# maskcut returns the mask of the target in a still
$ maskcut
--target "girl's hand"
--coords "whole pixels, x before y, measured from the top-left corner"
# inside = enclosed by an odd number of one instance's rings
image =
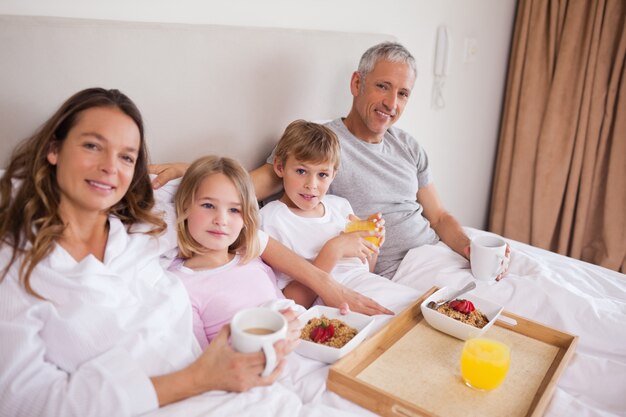
[[[327,306],[338,307],[342,315],[352,311],[368,315],[374,315],[383,314],[394,315],[392,311],[381,305],[374,300],[344,286],[336,281],[331,280],[319,295]]]

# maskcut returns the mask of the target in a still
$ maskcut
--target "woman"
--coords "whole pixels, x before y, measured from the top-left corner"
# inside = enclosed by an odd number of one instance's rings
[[[175,234],[162,235],[166,225],[153,209],[155,204],[147,169],[147,154],[141,115],[132,101],[119,91],[91,88],[75,94],[31,137],[15,149],[0,187],[0,416],[136,415],[209,390],[243,391],[255,386],[271,384],[281,372],[282,364],[267,378],[259,377],[265,363],[263,353],[243,354],[234,352],[227,343],[229,329],[226,325],[207,349],[201,353],[192,333],[190,305],[183,284],[163,273],[157,256],[175,244]],[[281,358],[294,348],[295,339],[276,344]],[[285,255],[285,250],[272,241],[265,250],[277,258]],[[293,313],[285,312],[292,329],[298,324]]]

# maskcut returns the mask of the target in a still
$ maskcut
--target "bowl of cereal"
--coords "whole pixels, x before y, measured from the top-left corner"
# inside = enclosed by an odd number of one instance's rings
[[[430,301],[439,302],[447,299],[457,290],[449,287],[443,287],[435,292],[421,303],[421,311],[424,318],[430,326],[436,329],[459,339],[464,340],[481,336],[485,332],[492,326],[502,312],[503,307],[492,302],[482,299],[471,294],[465,294],[458,299],[452,300],[440,306],[435,310],[427,306]]]
[[[298,317],[303,327],[301,333],[301,342],[296,349],[296,352],[303,356],[328,363],[332,363],[346,355],[363,341],[372,327],[373,318],[359,313],[351,312],[345,315],[340,314],[339,309],[325,306],[318,305],[311,308]]]

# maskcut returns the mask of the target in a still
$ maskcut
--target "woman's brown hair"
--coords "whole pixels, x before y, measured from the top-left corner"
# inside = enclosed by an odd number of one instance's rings
[[[161,217],[153,213],[154,197],[148,173],[148,153],[144,138],[144,130],[142,116],[135,104],[125,95],[116,89],[89,88],[75,94],[62,104],[55,114],[36,131],[34,135],[20,143],[13,151],[8,167],[0,181],[0,244],[12,247],[11,259],[1,272],[0,282],[21,254],[19,273],[20,279],[28,293],[36,295],[30,284],[30,276],[37,264],[52,252],[55,241],[61,237],[65,227],[59,213],[60,192],[56,177],[56,168],[48,162],[47,156],[53,146],[60,146],[76,123],[82,112],[91,108],[104,107],[117,108],[134,120],[140,132],[140,146],[132,180],[128,190],[122,199],[109,210],[109,214],[117,216],[127,227],[137,223],[147,223],[154,226],[149,233],[155,235],[160,233],[167,227]]]

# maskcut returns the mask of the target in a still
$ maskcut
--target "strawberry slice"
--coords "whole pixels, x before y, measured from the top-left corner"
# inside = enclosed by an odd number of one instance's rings
[[[469,314],[475,310],[475,307],[471,301],[463,299],[458,299],[451,301],[449,304],[450,308],[451,308],[457,311],[465,314]]]
[[[310,336],[311,340],[317,343],[324,343],[333,337],[335,332],[334,327],[330,322],[322,321],[321,325],[317,326],[311,331]]]

